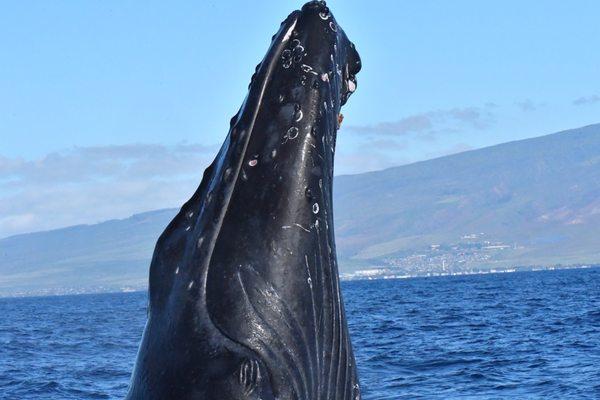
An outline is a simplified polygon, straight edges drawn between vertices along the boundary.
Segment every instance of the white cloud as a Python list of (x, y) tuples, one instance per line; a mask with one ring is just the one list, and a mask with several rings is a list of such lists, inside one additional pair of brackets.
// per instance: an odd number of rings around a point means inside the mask
[(116, 146), (80, 147), (49, 154), (37, 160), (27, 160), (0, 156), (0, 237), (36, 230), (48, 229), (82, 223), (91, 223), (113, 218), (127, 217), (134, 213), (160, 208), (178, 206), (191, 195), (199, 183), (203, 171), (218, 151), (216, 146), (204, 146), (195, 144), (170, 146), (142, 144)]
[(367, 148), (361, 150), (341, 151), (336, 155), (336, 160), (335, 165), (336, 175), (341, 175), (361, 173), (380, 170), (390, 167), (406, 164), (410, 161), (392, 153), (387, 153), (374, 148)]
[(439, 135), (455, 132), (466, 129), (472, 129), (481, 130), (489, 127), (494, 121), (494, 117), (490, 110), (491, 107), (486, 106), (485, 108), (475, 107), (456, 108), (445, 110), (436, 110), (408, 116), (396, 121), (390, 122), (385, 122), (372, 125), (354, 126), (348, 126), (348, 130), (356, 133), (367, 134), (397, 136), (415, 135), (430, 139)]
[[(27, 160), (0, 156), (0, 238), (16, 234), (57, 228), (79, 224), (94, 223), (116, 218), (126, 218), (136, 213), (169, 207), (178, 207), (191, 196), (199, 184), (203, 171), (216, 155), (219, 147), (194, 144), (183, 144), (172, 146), (149, 144), (131, 144), (116, 146), (77, 147), (63, 151), (52, 153), (35, 160)], [(395, 155), (394, 151), (405, 147), (393, 138), (383, 138), (370, 141), (359, 149), (341, 148), (336, 156), (336, 174), (356, 173), (377, 170), (408, 162)]]
[(436, 158), (450, 155), (464, 152), (469, 151), (475, 148), (465, 143), (458, 143), (450, 147), (439, 151), (427, 153), (427, 158)]
[[(203, 171), (216, 155), (219, 147), (185, 143), (172, 146), (153, 144), (135, 144), (107, 146), (79, 147), (52, 153), (38, 159), (30, 160), (0, 156), (0, 238), (21, 233), (51, 229), (85, 223), (94, 223), (115, 218), (125, 218), (136, 213), (168, 207), (178, 207), (189, 198), (199, 184)], [(336, 157), (336, 174), (349, 174), (378, 170), (412, 161), (401, 155), (408, 145), (405, 137), (389, 135), (398, 129), (408, 132), (421, 132), (424, 139), (440, 130), (440, 121), (452, 122), (457, 126), (464, 124), (480, 128), (485, 125), (485, 117), (476, 109), (454, 109), (443, 112), (434, 112), (407, 118), (397, 123), (383, 124), (370, 128), (384, 133), (352, 146), (339, 148)]]
[(525, 99), (525, 100), (517, 102), (515, 104), (521, 111), (525, 112), (529, 112), (536, 111), (540, 105), (535, 103), (530, 99)]
[(594, 104), (600, 102), (600, 96), (595, 94), (593, 95), (587, 96), (583, 96), (578, 98), (573, 101), (573, 105), (579, 106), (584, 105)]

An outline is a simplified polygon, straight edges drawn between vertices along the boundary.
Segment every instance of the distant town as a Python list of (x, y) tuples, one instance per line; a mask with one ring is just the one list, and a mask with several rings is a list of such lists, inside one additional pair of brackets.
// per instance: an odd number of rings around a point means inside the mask
[[(544, 265), (516, 265), (508, 267), (494, 267), (503, 257), (503, 252), (519, 250), (525, 248), (517, 243), (510, 244), (489, 238), (485, 233), (471, 233), (460, 236), (456, 242), (451, 244), (442, 244), (432, 243), (425, 249), (419, 252), (382, 258), (379, 264), (366, 267), (350, 273), (340, 273), (342, 281), (367, 280), (396, 279), (487, 274), (496, 274), (518, 272), (600, 267), (600, 264)], [(39, 290), (24, 290), (1, 294), (0, 297), (56, 296), (124, 292), (138, 292), (147, 290), (146, 282), (144, 281), (136, 285), (51, 288)]]
[(381, 264), (349, 273), (340, 274), (343, 280), (382, 279), (397, 279), (417, 277), (448, 276), (499, 273), (508, 273), (520, 271), (532, 271), (592, 267), (592, 265), (516, 265), (508, 267), (494, 267), (503, 252), (525, 248), (517, 243), (510, 244), (488, 238), (485, 233), (472, 233), (461, 236), (457, 243), (447, 244), (430, 244), (428, 248), (420, 252), (406, 255), (387, 257), (381, 259)]

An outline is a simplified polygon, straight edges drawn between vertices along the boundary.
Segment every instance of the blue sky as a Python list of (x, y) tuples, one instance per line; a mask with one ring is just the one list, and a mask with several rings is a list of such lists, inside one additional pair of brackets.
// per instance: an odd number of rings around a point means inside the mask
[[(0, 198), (0, 237), (17, 233), (99, 221), (157, 208), (178, 206), (195, 188), (203, 170), (227, 132), (228, 122), (242, 102), (252, 71), (264, 54), (274, 32), (288, 13), (302, 4), (296, 1), (226, 2), (171, 1), (24, 1), (4, 3), (0, 19)], [(600, 1), (378, 1), (332, 0), (327, 3), (361, 54), (364, 70), (358, 75), (358, 90), (343, 112), (346, 118), (339, 137), (336, 166), (337, 174), (367, 171), (600, 122), (600, 23)]]

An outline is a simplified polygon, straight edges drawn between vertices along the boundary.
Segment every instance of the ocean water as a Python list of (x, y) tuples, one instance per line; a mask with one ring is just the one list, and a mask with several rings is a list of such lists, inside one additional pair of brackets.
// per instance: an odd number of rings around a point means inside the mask
[[(600, 269), (589, 269), (455, 277), (425, 278), (402, 280), (345, 282), (343, 288), (350, 328), (358, 364), (364, 399), (600, 399)], [(117, 399), (124, 397), (145, 320), (146, 295), (142, 293), (114, 294), (16, 299), (0, 299), (0, 399)]]

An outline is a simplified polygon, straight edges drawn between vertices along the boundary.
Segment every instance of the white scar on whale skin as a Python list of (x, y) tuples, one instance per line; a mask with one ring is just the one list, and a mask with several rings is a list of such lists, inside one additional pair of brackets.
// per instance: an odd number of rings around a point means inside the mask
[(301, 67), (301, 68), (304, 72), (313, 74), (313, 75), (317, 76), (319, 75), (311, 66), (304, 64)]
[[(247, 97), (230, 124), (230, 130), (223, 146), (187, 207), (196, 207), (196, 215), (179, 214), (169, 231), (173, 236), (164, 235), (153, 266), (158, 280), (164, 279), (164, 256), (169, 257), (169, 268), (176, 264), (175, 275), (164, 280), (174, 290), (151, 293), (153, 319), (149, 318), (139, 356), (129, 400), (141, 398), (138, 393), (164, 398), (185, 398), (202, 390), (211, 399), (222, 399), (223, 389), (234, 398), (360, 400), (360, 395), (354, 391), (357, 378), (340, 295), (333, 232), (329, 230), (333, 160), (328, 151), (333, 152), (342, 99), (349, 86), (346, 80), (355, 78), (346, 66), (343, 77), (337, 64), (330, 65), (328, 56), (333, 49), (340, 62), (352, 65), (354, 54), (338, 53), (338, 45), (351, 46), (323, 2), (312, 2), (304, 9), (289, 16), (273, 38), (266, 56), (256, 68)], [(217, 358), (227, 363), (226, 371), (216, 371), (212, 365)], [(173, 351), (165, 352), (161, 345), (166, 339), (175, 344)], [(198, 346), (197, 338), (201, 328), (207, 341)], [(174, 329), (160, 329), (163, 322), (173, 323)], [(341, 34), (333, 34), (328, 30), (332, 24)], [(239, 254), (233, 244), (245, 243)], [(192, 387), (180, 383), (189, 377)], [(257, 227), (264, 230), (265, 235), (256, 235)], [(308, 30), (293, 28), (303, 26), (306, 20)], [(188, 320), (195, 324), (190, 334)], [(285, 198), (268, 195), (286, 193)], [(308, 53), (297, 38), (302, 38)], [(180, 363), (181, 358), (195, 363)], [(245, 134), (237, 132), (243, 125)], [(187, 227), (189, 234), (179, 232)]]
[(297, 22), (298, 21), (294, 21), (294, 22), (290, 28), (288, 30), (283, 37), (282, 42), (284, 42), (289, 41), (296, 26)]
[[(310, 229), (308, 229), (301, 225), (297, 223), (294, 223), (293, 225), (305, 231), (306, 232), (310, 232)], [(282, 226), (282, 228), (283, 230), (290, 229), (293, 227), (289, 225), (285, 225), (287, 226)]]
[(351, 80), (349, 80), (348, 83), (348, 89), (351, 93), (355, 92), (356, 88), (356, 84)]

